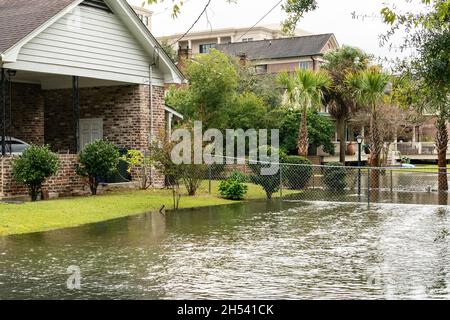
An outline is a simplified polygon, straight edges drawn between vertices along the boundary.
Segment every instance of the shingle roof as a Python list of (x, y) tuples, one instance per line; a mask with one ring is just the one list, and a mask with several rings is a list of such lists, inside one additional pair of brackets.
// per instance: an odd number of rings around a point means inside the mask
[(4, 52), (13, 46), (25, 37), (68, 6), (74, 2), (74, 0), (0, 0), (0, 53)]
[(315, 35), (267, 40), (222, 44), (217, 46), (217, 49), (228, 54), (238, 56), (236, 55), (246, 54), (249, 60), (254, 60), (277, 59), (284, 58), (301, 57), (308, 56), (319, 55), (327, 43), (334, 35), (332, 34), (318, 34), (320, 35)]

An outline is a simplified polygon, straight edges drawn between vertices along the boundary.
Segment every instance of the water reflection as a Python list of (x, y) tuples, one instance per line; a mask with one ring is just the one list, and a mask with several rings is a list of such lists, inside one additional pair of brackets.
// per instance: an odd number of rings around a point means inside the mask
[[(158, 213), (123, 219), (74, 229), (31, 235), (0, 238), (0, 298), (7, 299), (21, 298), (168, 299), (224, 298), (229, 299), (303, 299), (348, 298), (352, 299), (417, 298), (441, 299), (449, 297), (450, 257), (449, 249), (450, 226), (447, 207), (385, 204), (371, 205), (318, 202), (314, 203), (260, 201), (252, 203), (196, 210), (186, 210), (164, 216)], [(80, 266), (82, 275), (82, 291), (71, 291), (66, 288), (67, 268), (72, 265)]]

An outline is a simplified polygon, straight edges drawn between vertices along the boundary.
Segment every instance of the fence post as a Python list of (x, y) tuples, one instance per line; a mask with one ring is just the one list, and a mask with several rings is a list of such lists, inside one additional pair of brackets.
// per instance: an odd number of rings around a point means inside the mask
[(208, 167), (209, 185), (208, 184), (209, 195), (213, 194), (212, 193), (212, 176), (211, 163)]
[(390, 191), (392, 195), (393, 192), (393, 170), (390, 170)]
[(371, 193), (370, 195), (371, 189), (371, 169), (369, 166), (368, 170), (367, 185), (367, 198), (368, 204), (370, 207), (371, 197)]
[(283, 196), (283, 169), (282, 171), (283, 167), (283, 164), (280, 164), (280, 169), (279, 167), (280, 173), (280, 200), (282, 200)]

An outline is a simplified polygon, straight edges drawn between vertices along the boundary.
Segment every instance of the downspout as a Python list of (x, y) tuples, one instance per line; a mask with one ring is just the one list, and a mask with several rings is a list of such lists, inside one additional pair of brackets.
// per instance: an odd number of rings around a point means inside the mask
[(1, 141), (2, 149), (1, 154), (3, 157), (6, 156), (6, 75), (5, 70), (2, 65), (1, 70), (0, 82), (1, 90), (0, 94), (1, 94), (2, 114), (2, 131), (1, 136), (2, 134)]
[[(153, 67), (155, 64), (153, 61), (153, 63), (149, 65), (149, 96), (150, 116), (150, 136), (149, 143), (152, 144), (154, 139), (154, 118), (153, 97)], [(151, 185), (155, 184), (154, 183), (154, 169), (152, 165), (150, 168), (150, 177)]]

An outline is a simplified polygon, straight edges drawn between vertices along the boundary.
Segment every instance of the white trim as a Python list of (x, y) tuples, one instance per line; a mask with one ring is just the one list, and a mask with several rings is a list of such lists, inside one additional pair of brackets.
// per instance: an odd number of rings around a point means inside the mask
[(182, 120), (184, 120), (184, 116), (180, 113), (166, 105), (165, 107), (164, 105), (164, 110), (169, 113), (176, 116)]

